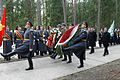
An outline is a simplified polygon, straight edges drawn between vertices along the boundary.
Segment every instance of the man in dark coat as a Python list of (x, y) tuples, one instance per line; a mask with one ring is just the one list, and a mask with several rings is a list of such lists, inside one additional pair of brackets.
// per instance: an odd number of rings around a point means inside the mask
[(77, 36), (76, 37), (73, 41), (73, 44), (70, 46), (64, 49), (65, 51), (70, 50), (76, 55), (80, 62), (80, 66), (79, 64), (78, 68), (84, 67), (84, 62), (83, 61), (85, 57), (86, 41), (87, 37), (87, 31), (86, 31), (88, 26), (87, 23), (88, 22), (83, 22), (80, 28), (82, 29), (79, 29), (80, 31), (79, 35)]
[(29, 20), (26, 24), (26, 27), (27, 29), (24, 34), (24, 38), (23, 45), (22, 45), (16, 49), (12, 52), (7, 53), (9, 54), (5, 54), (1, 53), (1, 54), (3, 57), (7, 57), (12, 56), (16, 54), (23, 55), (27, 57), (29, 64), (29, 68), (25, 69), (28, 70), (32, 70), (33, 68), (32, 56), (33, 46), (33, 30), (31, 30), (32, 25), (33, 26), (31, 22)]
[(102, 41), (104, 48), (104, 52), (103, 56), (110, 54), (109, 53), (108, 48), (110, 40), (110, 34), (111, 33), (107, 32), (107, 28), (104, 28), (104, 32), (102, 37)]
[[(12, 36), (12, 32), (10, 32), (8, 26), (6, 29), (6, 32), (4, 36), (3, 37), (3, 53), (6, 54), (7, 54), (12, 51), (12, 46), (13, 42), (12, 38), (13, 40)], [(10, 59), (10, 57), (4, 57), (5, 60), (9, 61)]]
[(96, 33), (93, 28), (91, 28), (88, 34), (88, 37), (89, 45), (91, 48), (90, 54), (94, 53), (94, 48), (96, 45), (97, 34)]

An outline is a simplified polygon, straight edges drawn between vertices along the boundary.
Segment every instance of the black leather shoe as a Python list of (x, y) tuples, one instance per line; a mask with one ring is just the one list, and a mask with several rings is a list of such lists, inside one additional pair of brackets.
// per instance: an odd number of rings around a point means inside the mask
[(106, 54), (102, 55), (105, 56), (105, 55)]
[(8, 57), (8, 55), (6, 54), (0, 53), (3, 57)]
[(63, 57), (61, 56), (59, 57), (57, 58), (60, 59)]
[(72, 63), (72, 61), (68, 61), (67, 64)]
[(51, 54), (50, 58), (54, 59), (56, 58), (52, 55)]
[(81, 65), (76, 68), (81, 68), (85, 66)]
[(67, 59), (63, 59), (62, 61), (67, 61)]
[(28, 67), (30, 68), (25, 69), (26, 71), (31, 70), (33, 70), (33, 67)]

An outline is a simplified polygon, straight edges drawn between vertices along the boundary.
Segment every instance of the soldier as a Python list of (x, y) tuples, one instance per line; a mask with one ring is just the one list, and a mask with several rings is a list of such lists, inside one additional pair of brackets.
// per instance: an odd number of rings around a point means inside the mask
[[(24, 35), (22, 30), (21, 32), (21, 27), (19, 26), (17, 26), (15, 31), (14, 32), (14, 38), (15, 48), (21, 47), (19, 46), (23, 43), (24, 37), (23, 38)], [(22, 57), (22, 56), (18, 54), (18, 59), (21, 59)]]
[(39, 43), (38, 45), (40, 36), (39, 34), (40, 26), (36, 26), (34, 32), (34, 36), (35, 40), (34, 41), (34, 52), (37, 54), (35, 55), (39, 55)]
[(83, 22), (79, 30), (80, 30), (80, 32), (78, 36), (75, 36), (77, 37), (73, 40), (73, 44), (70, 46), (66, 48), (64, 48), (65, 51), (70, 50), (77, 56), (80, 62), (80, 65), (76, 68), (79, 68), (84, 67), (84, 63), (83, 60), (85, 59), (85, 55), (86, 43), (87, 35), (87, 31), (86, 31), (88, 26), (87, 22)]
[(103, 56), (110, 54), (109, 53), (108, 48), (110, 40), (110, 34), (111, 33), (107, 32), (107, 28), (104, 28), (104, 32), (102, 37), (102, 41), (104, 48), (104, 52)]
[[(62, 23), (60, 30), (62, 34), (63, 35), (67, 29), (66, 28), (66, 24), (64, 23)], [(62, 45), (62, 50), (64, 58), (62, 61), (67, 61), (67, 55), (66, 52), (68, 52), (63, 50), (64, 47)]]
[(33, 31), (31, 29), (32, 25), (33, 26), (31, 22), (29, 20), (26, 24), (26, 27), (27, 29), (24, 34), (24, 38), (23, 45), (22, 45), (16, 49), (12, 52), (10, 52), (7, 54), (2, 53), (0, 54), (4, 57), (9, 57), (14, 55), (17, 54), (23, 55), (27, 57), (29, 63), (29, 67), (25, 70), (32, 70), (33, 68), (32, 56), (33, 46)]
[[(6, 32), (4, 36), (3, 37), (3, 53), (6, 54), (7, 54), (12, 51), (12, 46), (13, 42), (12, 37), (12, 32), (10, 32), (8, 26), (6, 29)], [(5, 60), (9, 61), (10, 59), (10, 57), (4, 57)]]
[(101, 29), (98, 36), (99, 38), (98, 39), (99, 43), (99, 47), (102, 47), (102, 41), (103, 29)]
[(37, 44), (39, 44), (38, 49), (39, 47), (40, 55), (43, 56), (45, 55), (43, 54), (47, 54), (47, 46), (45, 44), (45, 40), (43, 36), (43, 32), (44, 32), (43, 26), (40, 26), (40, 29), (38, 35), (39, 39), (39, 43)]

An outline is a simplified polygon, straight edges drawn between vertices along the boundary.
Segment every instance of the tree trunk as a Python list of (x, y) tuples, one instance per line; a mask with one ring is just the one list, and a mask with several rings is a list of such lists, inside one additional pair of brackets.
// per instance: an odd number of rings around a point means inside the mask
[(0, 19), (1, 21), (2, 13), (2, 0), (0, 0)]
[(118, 27), (118, 26), (117, 22), (118, 23), (117, 17), (118, 18), (117, 14), (118, 16), (118, 0), (116, 0), (116, 20), (115, 24), (116, 22), (116, 27)]
[(67, 26), (67, 12), (66, 14), (67, 10), (66, 12), (67, 9), (66, 4), (66, 0), (62, 0), (63, 2), (63, 8), (64, 18), (64, 22)]
[(37, 0), (37, 17), (39, 27), (41, 24), (42, 26), (41, 14), (41, 0)]
[(76, 25), (76, 0), (71, 1), (73, 2), (73, 24)]
[(98, 32), (100, 31), (100, 9), (101, 5), (100, 7), (101, 1), (102, 0), (98, 0), (98, 14), (97, 27), (97, 34), (98, 36)]

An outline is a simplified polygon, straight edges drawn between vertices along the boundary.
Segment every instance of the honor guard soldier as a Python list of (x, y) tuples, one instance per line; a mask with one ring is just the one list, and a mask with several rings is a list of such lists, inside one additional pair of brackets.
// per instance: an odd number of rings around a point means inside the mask
[(84, 62), (83, 61), (85, 58), (86, 42), (87, 36), (87, 29), (88, 25), (87, 22), (83, 22), (79, 29), (78, 28), (79, 32), (79, 35), (76, 36), (73, 41), (73, 44), (70, 44), (72, 45), (66, 48), (63, 49), (66, 51), (71, 50), (77, 57), (79, 59), (80, 63), (81, 64), (77, 67), (79, 68), (84, 67)]
[[(21, 32), (21, 27), (17, 26), (15, 31), (14, 32), (14, 38), (15, 48), (21, 47), (19, 46), (23, 43), (24, 37), (23, 38), (24, 35), (22, 30)], [(18, 54), (18, 59), (21, 59), (22, 57), (22, 56)]]
[[(12, 32), (10, 32), (8, 26), (6, 29), (6, 32), (4, 36), (3, 37), (3, 53), (6, 54), (7, 54), (12, 51), (12, 46), (13, 42), (12, 37)], [(5, 60), (9, 61), (10, 60), (10, 56), (8, 57), (4, 57)]]
[(34, 43), (34, 52), (37, 54), (35, 55), (39, 55), (39, 43), (40, 33), (39, 35), (40, 30), (40, 26), (36, 26), (34, 32), (34, 40), (35, 38)]
[(100, 47), (102, 47), (102, 41), (103, 29), (101, 29), (98, 36), (99, 46)]
[(29, 67), (25, 70), (32, 70), (33, 68), (32, 54), (33, 48), (33, 31), (31, 29), (32, 25), (33, 26), (31, 22), (29, 20), (26, 24), (26, 27), (27, 29), (24, 34), (24, 38), (23, 45), (22, 45), (13, 51), (8, 53), (8, 54), (1, 53), (2, 56), (5, 57), (9, 57), (14, 55), (17, 54), (24, 56), (26, 56), (28, 60), (29, 64)]

